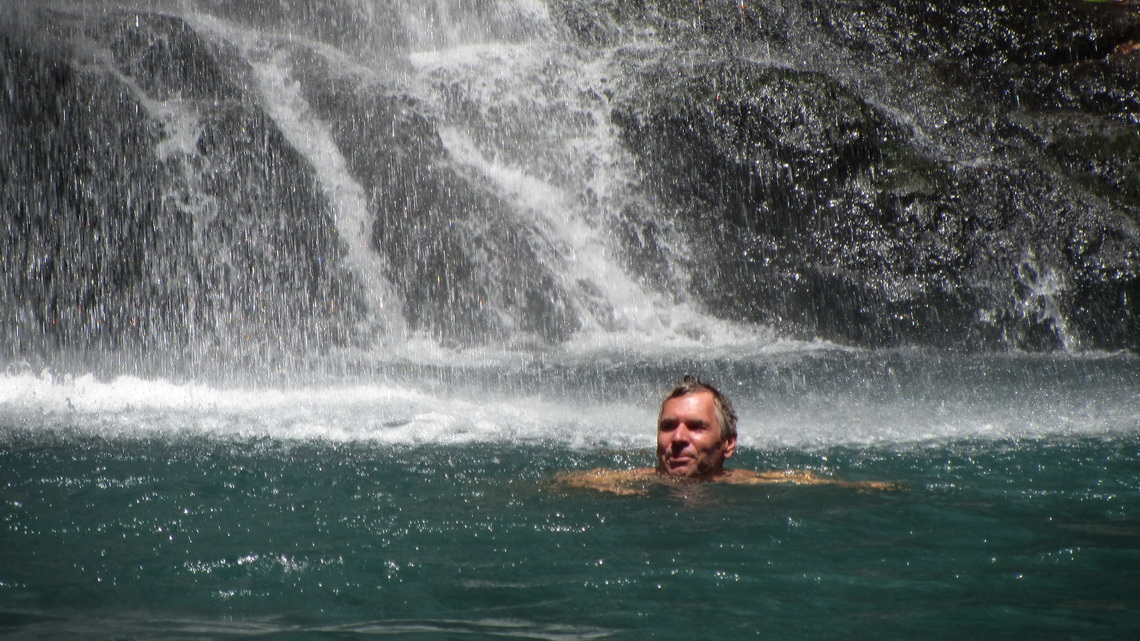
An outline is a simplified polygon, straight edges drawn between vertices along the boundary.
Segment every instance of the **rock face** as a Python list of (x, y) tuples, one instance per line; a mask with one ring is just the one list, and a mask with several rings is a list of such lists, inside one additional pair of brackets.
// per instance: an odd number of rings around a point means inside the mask
[(514, 333), (537, 336), (547, 343), (565, 340), (579, 325), (549, 269), (542, 263), (530, 238), (511, 224), (507, 205), (487, 186), (461, 173), (449, 160), (435, 122), (424, 114), (424, 107), (413, 98), (379, 86), (356, 84), (353, 78), (336, 78), (319, 58), (298, 55), (293, 65), (300, 75), (308, 103), (331, 128), (332, 137), (344, 154), (349, 169), (365, 190), (373, 220), (370, 237), (372, 249), (384, 256), (410, 328), (451, 344), (473, 344), (490, 340), (509, 341)]
[[(644, 2), (636, 13), (622, 3), (595, 2), (591, 11), (568, 9), (573, 31), (584, 43), (620, 41), (630, 33), (669, 32), (682, 45), (633, 62), (615, 101), (614, 120), (636, 154), (649, 191), (702, 247), (690, 268), (693, 287), (713, 312), (861, 345), (917, 344), (980, 348), (1136, 348), (1140, 329), (1140, 204), (1136, 189), (1140, 133), (1140, 55), (1115, 55), (1120, 43), (1140, 39), (1140, 23), (1135, 12), (1080, 3), (970, 3), (840, 2), (766, 3), (755, 10), (716, 3)], [(753, 62), (761, 51), (797, 50), (807, 65)], [(820, 74), (830, 58), (840, 73)]]
[[(248, 351), (250, 359), (278, 347), (332, 342), (345, 314), (359, 304), (353, 279), (338, 267), (343, 250), (330, 225), (330, 213), (309, 170), (257, 103), (245, 94), (230, 53), (203, 42), (180, 19), (151, 15), (119, 15), (83, 25), (61, 19), (54, 28), (74, 30), (106, 46), (96, 53), (60, 49), (54, 40), (37, 43), (5, 36), (0, 42), (5, 92), (0, 93), (2, 199), (6, 230), (2, 243), (4, 300), (0, 338), (9, 354), (76, 352), (115, 354), (163, 351), (188, 359), (213, 359), (218, 351)], [(106, 56), (100, 64), (79, 58), (84, 54)]]
[[(765, 3), (553, 0), (536, 14), (533, 3), (483, 3), (449, 16), (413, 3), (391, 3), (362, 15), (356, 2), (309, 0), (260, 14), (256, 4), (203, 2), (185, 17), (139, 11), (25, 11), (0, 27), (0, 200), (5, 226), (0, 242), (0, 346), (5, 358), (72, 353), (118, 359), (161, 352), (168, 361), (245, 361), (254, 366), (347, 345), (375, 347), (418, 333), (445, 344), (556, 344), (580, 332), (632, 329), (615, 309), (646, 297), (700, 304), (710, 316), (769, 325), (779, 333), (868, 346), (916, 345), (966, 349), (1140, 349), (1140, 50), (1140, 13), (1136, 8), (1079, 2), (774, 1)], [(435, 38), (458, 53), (443, 73), (414, 60)], [(582, 265), (614, 256), (632, 284), (623, 295), (603, 270)], [(504, 64), (533, 83), (513, 86), (503, 79)], [(427, 28), (449, 20), (459, 26), (446, 38)], [(463, 56), (488, 59), (473, 80)]]

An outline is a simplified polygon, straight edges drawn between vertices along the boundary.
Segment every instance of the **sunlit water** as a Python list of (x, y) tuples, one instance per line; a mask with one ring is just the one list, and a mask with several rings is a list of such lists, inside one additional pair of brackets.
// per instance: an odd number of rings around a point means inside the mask
[(906, 485), (904, 492), (864, 493), (829, 487), (658, 487), (645, 497), (621, 497), (559, 487), (553, 479), (561, 470), (651, 465), (653, 413), (661, 390), (695, 363), (603, 356), (405, 370), (321, 385), (225, 385), (13, 372), (0, 379), (0, 636), (10, 638), (240, 639), (358, 638), (715, 639), (964, 638), (1131, 639), (1140, 631), (1140, 386), (1136, 357), (1011, 356), (949, 357), (917, 352), (862, 353), (817, 346), (738, 358), (710, 358), (701, 371), (734, 395), (741, 414), (742, 452), (730, 462), (741, 468), (809, 469), (851, 480), (894, 480)]

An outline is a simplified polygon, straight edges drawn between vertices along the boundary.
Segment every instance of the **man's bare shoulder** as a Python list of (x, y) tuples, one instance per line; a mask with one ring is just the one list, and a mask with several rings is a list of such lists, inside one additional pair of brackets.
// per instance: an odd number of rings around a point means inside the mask
[(591, 470), (564, 472), (556, 476), (556, 482), (569, 487), (589, 489), (608, 492), (621, 495), (637, 495), (647, 493), (647, 485), (657, 480), (656, 470), (649, 468), (617, 469), (602, 468), (596, 468)]
[[(568, 487), (588, 489), (622, 495), (646, 495), (653, 483), (674, 483), (685, 480), (674, 480), (659, 474), (652, 468), (615, 469), (596, 468), (589, 470), (560, 473), (555, 479), (557, 483)], [(812, 471), (796, 470), (763, 471), (731, 469), (716, 477), (707, 480), (707, 482), (746, 485), (779, 484), (814, 485), (832, 485), (851, 488), (860, 491), (888, 491), (904, 489), (898, 483), (873, 481), (851, 482), (820, 475)]]
[(785, 470), (763, 471), (733, 469), (726, 471), (718, 480), (723, 483), (754, 485), (784, 483), (802, 485), (831, 485), (851, 488), (860, 491), (891, 491), (905, 489), (902, 485), (894, 482), (872, 481), (848, 481), (820, 475), (812, 471), (806, 470)]

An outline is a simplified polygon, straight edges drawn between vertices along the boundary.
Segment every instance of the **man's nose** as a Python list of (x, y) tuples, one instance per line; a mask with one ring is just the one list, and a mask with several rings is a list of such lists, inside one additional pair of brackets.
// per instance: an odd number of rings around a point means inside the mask
[(671, 442), (677, 444), (686, 444), (691, 440), (691, 435), (686, 425), (682, 423), (673, 430), (671, 434)]

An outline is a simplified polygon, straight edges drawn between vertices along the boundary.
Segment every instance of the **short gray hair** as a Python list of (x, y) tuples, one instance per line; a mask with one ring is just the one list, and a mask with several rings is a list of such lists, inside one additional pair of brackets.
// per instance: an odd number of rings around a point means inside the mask
[(714, 397), (715, 408), (723, 439), (737, 438), (737, 416), (729, 399), (713, 386), (695, 376), (686, 374), (680, 383), (673, 388), (665, 397), (662, 402), (662, 410), (665, 403), (672, 399), (703, 391), (709, 391)]

